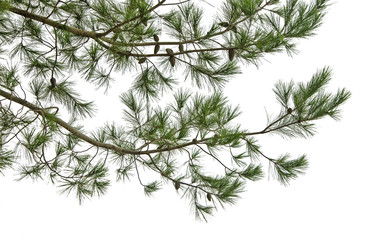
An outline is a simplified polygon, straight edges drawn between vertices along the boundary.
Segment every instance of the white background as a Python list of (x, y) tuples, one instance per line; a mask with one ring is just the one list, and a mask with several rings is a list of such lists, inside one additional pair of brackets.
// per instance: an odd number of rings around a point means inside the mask
[(165, 187), (151, 198), (145, 197), (142, 189), (135, 180), (126, 184), (114, 182), (105, 196), (85, 201), (81, 207), (73, 195), (68, 197), (59, 195), (56, 187), (43, 181), (33, 182), (29, 179), (16, 183), (11, 175), (0, 178), (0, 238), (5, 240), (36, 239), (185, 239), (282, 239), (286, 240), (301, 239), (353, 239), (360, 240), (370, 239), (369, 175), (370, 159), (368, 151), (370, 134), (369, 125), (370, 82), (369, 71), (370, 42), (369, 31), (369, 14), (370, 4), (367, 0), (336, 1), (330, 8), (323, 25), (314, 37), (301, 41), (299, 46), (300, 54), (290, 58), (282, 54), (267, 57), (267, 61), (258, 69), (252, 66), (243, 69), (243, 73), (227, 85), (225, 92), (233, 104), (240, 104), (243, 111), (241, 120), (250, 130), (259, 130), (265, 123), (265, 109), (271, 113), (278, 108), (272, 92), (273, 83), (280, 79), (286, 80), (307, 81), (317, 69), (327, 66), (332, 67), (334, 73), (330, 88), (333, 92), (340, 87), (347, 87), (352, 93), (352, 97), (343, 108), (342, 120), (338, 122), (329, 119), (318, 122), (318, 135), (309, 139), (297, 139), (285, 140), (273, 137), (263, 138), (260, 143), (272, 156), (291, 151), (293, 156), (306, 152), (311, 163), (307, 174), (292, 182), (290, 186), (285, 187), (272, 180), (265, 180), (249, 183), (246, 191), (236, 205), (217, 212), (210, 218), (208, 223), (195, 221), (186, 200), (179, 198), (172, 185)]

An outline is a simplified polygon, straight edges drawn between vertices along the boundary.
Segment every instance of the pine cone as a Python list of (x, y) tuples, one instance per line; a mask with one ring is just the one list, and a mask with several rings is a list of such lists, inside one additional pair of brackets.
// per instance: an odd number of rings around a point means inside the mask
[(174, 54), (173, 50), (169, 48), (166, 49), (167, 54), (172, 55)]
[(159, 39), (158, 35), (154, 34), (153, 37), (156, 43), (157, 41), (158, 43)]
[(184, 51), (184, 47), (183, 44), (179, 44), (179, 52), (183, 52)]
[(140, 58), (138, 61), (139, 64), (141, 64), (145, 62), (146, 61), (146, 57), (142, 57), (144, 58)]
[(212, 199), (212, 197), (210, 193), (207, 193), (207, 197), (208, 201), (211, 201)]
[(235, 50), (233, 49), (229, 49), (228, 54), (230, 62), (231, 61), (233, 61), (235, 54)]
[(53, 88), (57, 87), (56, 86), (56, 80), (53, 76), (50, 80), (51, 86)]
[(175, 65), (175, 58), (172, 54), (169, 58), (170, 63), (173, 68)]
[(175, 183), (175, 189), (178, 190), (180, 188), (180, 184), (177, 180)]
[(218, 23), (219, 26), (227, 28), (228, 26), (229, 28), (229, 23), (225, 22), (222, 22)]
[(157, 54), (160, 48), (160, 45), (158, 44), (156, 44), (154, 50), (154, 54)]

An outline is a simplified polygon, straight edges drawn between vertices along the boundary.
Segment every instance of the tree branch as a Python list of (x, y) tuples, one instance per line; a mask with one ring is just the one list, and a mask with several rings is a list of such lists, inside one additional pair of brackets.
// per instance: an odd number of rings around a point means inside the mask
[(69, 26), (65, 24), (62, 24), (56, 21), (52, 20), (47, 17), (42, 16), (14, 7), (10, 7), (9, 10), (15, 14), (23, 16), (23, 17), (35, 20), (59, 29), (68, 31), (76, 35), (91, 38), (96, 38), (98, 33), (97, 32), (87, 31), (73, 27)]
[[(112, 144), (104, 143), (97, 141), (86, 135), (66, 122), (59, 118), (53, 115), (52, 120), (53, 121), (64, 128), (77, 137), (97, 147), (100, 147), (105, 149), (109, 149), (121, 154), (144, 155), (163, 152), (176, 150), (199, 143), (202, 143), (212, 138), (206, 138), (199, 140), (193, 139), (192, 141), (175, 146), (159, 149), (148, 150), (144, 151), (140, 151), (120, 148)], [(47, 110), (48, 108), (41, 108), (23, 99), (17, 97), (11, 94), (0, 89), (0, 95), (11, 101), (13, 101), (32, 110), (33, 111), (45, 117), (51, 114)]]

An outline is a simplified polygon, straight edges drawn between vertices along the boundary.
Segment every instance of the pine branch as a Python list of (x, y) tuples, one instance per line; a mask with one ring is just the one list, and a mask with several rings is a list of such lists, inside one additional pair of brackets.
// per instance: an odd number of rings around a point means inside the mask
[(10, 7), (9, 10), (10, 11), (14, 13), (24, 17), (27, 19), (32, 19), (39, 22), (43, 23), (56, 28), (62, 30), (68, 31), (78, 36), (86, 37), (90, 38), (94, 38), (98, 37), (96, 32), (87, 31), (73, 27), (63, 24), (60, 23), (52, 20), (47, 17), (42, 16), (32, 13), (26, 11), (15, 7)]
[[(5, 169), (19, 166), (20, 179), (28, 177), (35, 179), (46, 177), (59, 185), (63, 193), (75, 193), (80, 202), (86, 198), (104, 194), (110, 183), (108, 179), (108, 167), (116, 163), (117, 180), (124, 180), (135, 174), (146, 195), (150, 196), (166, 183), (172, 184), (177, 192), (188, 198), (197, 216), (205, 219), (217, 207), (235, 203), (240, 196), (246, 181), (257, 181), (263, 177), (263, 166), (256, 161), (266, 159), (276, 179), (284, 185), (305, 171), (308, 165), (305, 154), (293, 159), (287, 154), (274, 158), (265, 153), (257, 138), (260, 134), (279, 134), (283, 137), (306, 137), (314, 135), (316, 121), (328, 116), (336, 120), (340, 118), (340, 107), (351, 97), (347, 89), (339, 89), (335, 94), (324, 91), (331, 78), (331, 71), (328, 67), (320, 70), (307, 82), (276, 82), (274, 92), (282, 110), (270, 118), (260, 131), (245, 130), (233, 121), (241, 114), (240, 108), (231, 106), (222, 92), (223, 87), (234, 74), (239, 74), (238, 61), (258, 65), (265, 54), (287, 51), (288, 55), (296, 52), (294, 40), (312, 36), (321, 23), (328, 4), (328, 0), (314, 0), (310, 5), (302, 0), (287, 0), (285, 4), (278, 0), (241, 0), (225, 1), (219, 14), (209, 27), (202, 26), (203, 10), (194, 3), (187, 0), (171, 3), (166, 1), (132, 0), (126, 2), (81, 0), (59, 1), (0, 1), (0, 39), (5, 44), (0, 53), (22, 66), (0, 66), (0, 174)], [(109, 88), (116, 73), (123, 73), (129, 70), (137, 71), (136, 77), (130, 89), (119, 96), (124, 105), (123, 116), (124, 125), (107, 124), (88, 134), (77, 122), (86, 116), (93, 117), (92, 103), (83, 100), (80, 94), (72, 88), (73, 82), (60, 80), (60, 76), (72, 76), (75, 71), (98, 88)], [(174, 94), (174, 101), (163, 107), (159, 101), (163, 93), (174, 90), (180, 82), (173, 78), (173, 74), (182, 68), (185, 80), (190, 79), (198, 88), (209, 87), (208, 95), (192, 94), (193, 90), (181, 90)], [(23, 69), (29, 79), (29, 91), (35, 99), (33, 103), (27, 101), (27, 92), (22, 85), (23, 80), (18, 74)], [(221, 167), (222, 175), (209, 171), (206, 160), (211, 160)], [(145, 181), (141, 168), (156, 174), (159, 180)], [(60, 117), (59, 105), (63, 106), (72, 118), (68, 123)], [(158, 12), (166, 6), (176, 6), (166, 13)], [(27, 164), (18, 161), (20, 153), (24, 153)], [(15, 145), (15, 151), (8, 151), (5, 147)], [(161, 40), (164, 35), (170, 35), (170, 40)], [(229, 158), (222, 156), (225, 151)]]
[[(71, 133), (78, 138), (87, 142), (97, 147), (108, 149), (120, 154), (145, 155), (157, 153), (182, 149), (188, 146), (194, 145), (196, 144), (205, 142), (212, 138), (206, 138), (199, 140), (193, 139), (192, 141), (175, 146), (169, 147), (162, 149), (156, 149), (144, 151), (138, 151), (127, 149), (123, 149), (111, 144), (99, 142), (88, 136), (83, 133), (66, 122), (56, 116), (52, 116), (50, 119), (67, 130)], [(14, 96), (0, 89), (0, 95), (8, 99), (8, 100), (16, 102), (28, 108), (44, 117), (48, 117), (50, 114), (48, 111), (49, 108), (44, 109), (37, 106), (23, 99)]]

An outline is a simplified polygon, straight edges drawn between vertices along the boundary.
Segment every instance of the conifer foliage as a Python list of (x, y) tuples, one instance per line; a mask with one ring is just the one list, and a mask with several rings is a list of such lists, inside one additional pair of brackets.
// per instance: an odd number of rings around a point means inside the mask
[[(116, 174), (117, 180), (122, 181), (136, 177), (148, 196), (166, 185), (173, 185), (173, 190), (189, 200), (197, 217), (204, 218), (217, 207), (235, 203), (247, 182), (260, 180), (264, 175), (264, 165), (269, 165), (278, 181), (287, 184), (306, 170), (308, 163), (306, 155), (292, 157), (286, 153), (280, 156), (269, 156), (259, 144), (258, 137), (267, 134), (278, 134), (288, 138), (313, 136), (316, 120), (326, 117), (340, 118), (340, 107), (351, 95), (345, 88), (329, 94), (325, 88), (331, 78), (331, 69), (326, 67), (316, 73), (306, 82), (278, 82), (273, 91), (282, 110), (271, 118), (263, 130), (252, 131), (236, 124), (233, 120), (241, 114), (240, 109), (229, 103), (221, 90), (234, 75), (240, 73), (239, 64), (257, 64), (270, 53), (284, 52), (290, 55), (296, 53), (296, 40), (312, 36), (322, 23), (328, 4), (328, 0), (231, 0), (225, 1), (218, 7), (212, 7), (217, 13), (213, 19), (202, 19), (205, 5), (211, 7), (207, 1), (175, 0), (0, 0), (0, 173), (10, 168), (18, 172), (19, 178), (46, 179), (57, 185), (63, 193), (75, 193), (79, 200), (104, 194), (111, 183), (110, 175)], [(113, 74), (123, 74), (128, 71), (137, 73), (129, 91), (122, 93), (117, 101), (122, 103), (124, 123), (120, 120), (97, 127), (95, 132), (87, 132), (81, 125), (81, 121), (89, 121), (97, 111), (93, 101), (87, 101), (80, 94), (74, 83), (82, 79), (108, 92), (114, 79)], [(173, 92), (173, 101), (164, 107), (155, 103), (165, 92)], [(222, 171), (213, 174), (207, 167), (209, 161), (217, 163)], [(177, 88), (183, 80), (194, 83), (194, 89)], [(196, 91), (208, 87), (210, 94), (202, 95)], [(184, 79), (176, 79), (174, 72), (183, 71)]]

